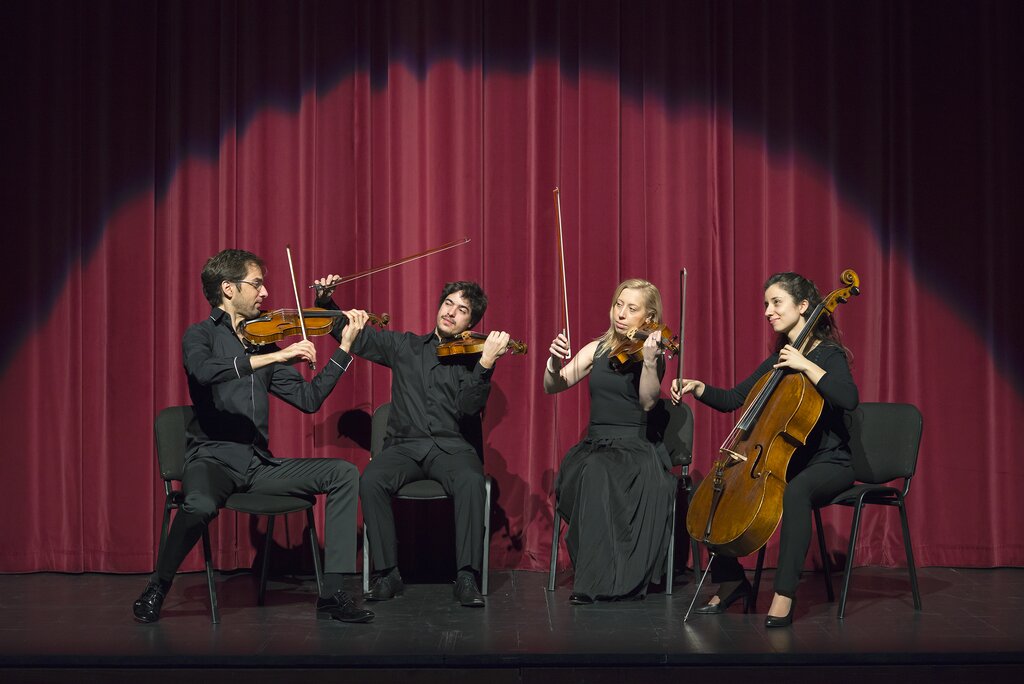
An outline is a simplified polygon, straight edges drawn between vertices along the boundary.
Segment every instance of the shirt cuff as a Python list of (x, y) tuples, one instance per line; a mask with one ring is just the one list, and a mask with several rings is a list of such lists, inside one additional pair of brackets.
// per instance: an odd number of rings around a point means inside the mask
[(478, 362), (474, 370), (474, 374), (483, 382), (489, 382), (494, 370), (494, 365), (490, 368), (485, 368)]
[(349, 353), (339, 347), (333, 354), (330, 361), (340, 367), (343, 373), (347, 370), (353, 359), (353, 358)]

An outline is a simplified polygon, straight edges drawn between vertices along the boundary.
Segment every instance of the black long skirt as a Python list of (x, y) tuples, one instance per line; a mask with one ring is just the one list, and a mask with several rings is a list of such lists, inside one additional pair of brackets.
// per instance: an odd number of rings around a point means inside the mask
[(567, 522), (566, 544), (575, 570), (574, 591), (601, 600), (643, 598), (650, 584), (659, 580), (663, 574), (670, 531), (671, 506), (678, 482), (670, 471), (671, 463), (663, 444), (652, 444), (634, 430), (598, 430), (592, 425), (588, 437), (571, 449), (564, 458), (556, 482), (557, 510)]

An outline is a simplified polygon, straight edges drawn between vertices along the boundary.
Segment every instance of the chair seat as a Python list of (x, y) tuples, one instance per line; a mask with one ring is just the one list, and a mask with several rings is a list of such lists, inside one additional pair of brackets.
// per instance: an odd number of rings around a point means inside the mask
[(309, 497), (285, 495), (274, 495), (250, 493), (237, 493), (231, 495), (223, 507), (240, 512), (258, 515), (272, 515), (285, 514), (310, 509), (315, 503), (315, 497)]
[(407, 483), (393, 495), (398, 498), (417, 499), (441, 499), (448, 498), (448, 496), (440, 483), (434, 480), (425, 479)]
[(855, 485), (836, 496), (830, 503), (851, 506), (855, 506), (859, 498), (864, 495), (866, 501), (875, 502), (881, 502), (887, 500), (897, 500), (900, 494), (900, 490), (890, 486), (862, 483)]
[[(180, 483), (184, 473), (186, 442), (186, 427), (195, 418), (192, 406), (171, 406), (160, 411), (154, 423), (154, 434), (158, 461), (166, 495), (161, 527), (158, 557), (163, 553), (173, 510), (180, 510), (185, 501), (185, 493), (172, 483)], [(312, 554), (318, 593), (323, 591), (323, 574), (313, 509), (316, 498), (312, 495), (276, 495), (249, 493), (238, 493), (230, 496), (222, 507), (243, 513), (268, 516), (257, 598), (258, 605), (264, 605), (264, 600), (276, 515), (305, 511), (306, 529)], [(204, 526), (202, 533), (203, 552), (210, 603), (211, 622), (219, 624), (219, 614), (213, 568), (209, 529)]]

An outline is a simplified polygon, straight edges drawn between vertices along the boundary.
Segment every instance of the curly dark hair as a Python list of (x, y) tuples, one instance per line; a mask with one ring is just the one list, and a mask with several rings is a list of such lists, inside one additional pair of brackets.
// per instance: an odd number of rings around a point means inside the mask
[[(773, 285), (778, 285), (793, 298), (797, 304), (805, 300), (809, 303), (807, 311), (802, 315), (805, 320), (815, 308), (823, 299), (814, 282), (794, 272), (781, 272), (771, 275), (765, 282), (762, 290), (766, 290)], [(832, 317), (826, 314), (821, 317), (811, 334), (814, 339), (820, 342), (830, 342), (839, 347), (848, 358), (852, 358), (852, 354), (842, 343), (841, 333)], [(775, 353), (790, 342), (785, 334), (780, 334), (776, 340)]]
[(245, 278), (250, 264), (254, 264), (260, 268), (261, 272), (265, 272), (265, 265), (263, 260), (255, 254), (244, 250), (234, 249), (226, 249), (211, 257), (205, 264), (201, 274), (201, 278), (204, 295), (212, 307), (217, 307), (223, 302), (221, 283), (225, 281), (232, 282), (237, 282)]
[(439, 299), (438, 308), (448, 296), (457, 292), (461, 292), (463, 298), (469, 303), (471, 311), (471, 318), (470, 327), (476, 326), (483, 316), (487, 308), (488, 300), (486, 295), (480, 285), (471, 281), (456, 281), (446, 283)]

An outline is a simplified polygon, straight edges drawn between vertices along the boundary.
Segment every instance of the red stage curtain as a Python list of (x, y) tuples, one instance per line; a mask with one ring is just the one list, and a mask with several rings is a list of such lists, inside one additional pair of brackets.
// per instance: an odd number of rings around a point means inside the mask
[[(465, 235), (471, 244), (343, 287), (338, 303), (393, 315), (393, 328), (428, 331), (444, 281), (477, 278), (492, 300), (482, 328), (507, 330), (530, 345), (530, 355), (501, 360), (485, 420), (486, 468), (500, 488), (492, 549), (494, 567), (544, 570), (549, 558), (552, 486), (561, 457), (586, 428), (588, 409), (585, 385), (553, 398), (540, 391), (546, 348), (561, 324), (552, 188), (561, 187), (572, 334), (576, 349), (605, 330), (610, 296), (620, 279), (644, 276), (662, 288), (669, 322), (677, 327), (679, 268), (690, 271), (684, 375), (727, 386), (746, 376), (767, 353), (772, 337), (762, 317), (762, 282), (773, 271), (798, 270), (831, 291), (844, 267), (858, 270), (864, 294), (838, 311), (863, 401), (912, 401), (926, 417), (920, 465), (909, 502), (915, 549), (921, 565), (1024, 565), (1018, 491), (1024, 484), (1011, 429), (1022, 414), (1021, 318), (1013, 313), (1021, 217), (1021, 5), (1010, 2), (526, 1), (85, 2), (5, 3), (3, 45), (9, 121), (3, 162), (11, 328), (0, 349), (0, 409), (4, 427), (0, 571), (147, 571), (153, 568), (161, 497), (151, 425), (161, 407), (188, 401), (179, 348), (184, 328), (208, 314), (197, 278), (204, 259), (225, 247), (245, 247), (267, 258), (271, 306), (293, 306), (283, 245), (292, 244), (301, 287), (323, 273), (352, 273)], [(272, 412), (272, 447), (279, 456), (339, 456), (364, 467), (366, 414), (389, 397), (389, 372), (357, 360), (320, 413), (307, 417), (278, 402)], [(226, 514), (213, 526), (217, 565), (227, 569), (251, 563), (257, 531), (247, 518)], [(904, 562), (896, 515), (873, 515), (866, 521), (859, 562), (898, 566)], [(703, 474), (735, 418), (697, 405), (695, 469)], [(827, 514), (832, 548), (844, 550), (848, 517)], [(282, 545), (301, 544), (297, 520), (280, 531)]]

